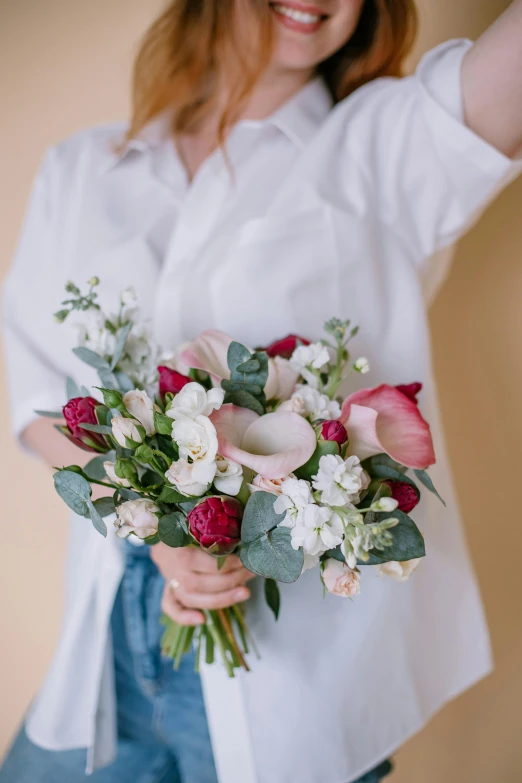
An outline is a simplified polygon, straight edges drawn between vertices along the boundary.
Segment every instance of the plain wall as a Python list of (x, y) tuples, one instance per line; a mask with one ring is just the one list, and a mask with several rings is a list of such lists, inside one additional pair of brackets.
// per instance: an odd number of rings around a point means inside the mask
[[(520, 566), (522, 523), (519, 509), (522, 361), (519, 345), (522, 328), (522, 222), (520, 218), (521, 180), (504, 193), (458, 247), (453, 273), (431, 313), (436, 368), (450, 452), (470, 544), (480, 581), (492, 633), (496, 664), (495, 674), (443, 710), (426, 729), (397, 754), (398, 769), (389, 783), (519, 783), (522, 778), (522, 644)], [(33, 175), (45, 148), (86, 125), (125, 118), (127, 112), (129, 72), (138, 37), (161, 4), (153, 0), (0, 0), (1, 150), (0, 208), (1, 212), (0, 257), (2, 276), (10, 262)], [(10, 437), (4, 379), (0, 389), (0, 447), (3, 523), (2, 528), (0, 686), (0, 749), (5, 747), (44, 676), (59, 629), (62, 600), (61, 590), (67, 511), (54, 492), (49, 471), (20, 452)], [(509, 4), (503, 0), (421, 0), (422, 30), (415, 56), (448, 37), (476, 37)]]

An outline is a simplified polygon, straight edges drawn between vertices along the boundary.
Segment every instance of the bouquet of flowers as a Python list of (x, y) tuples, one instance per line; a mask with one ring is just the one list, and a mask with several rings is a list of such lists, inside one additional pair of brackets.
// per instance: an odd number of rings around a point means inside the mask
[[(420, 414), (416, 400), (421, 384), (358, 390), (342, 400), (336, 394), (350, 372), (368, 373), (367, 359), (351, 360), (347, 345), (358, 333), (349, 323), (335, 318), (325, 324), (326, 337), (315, 344), (293, 334), (264, 348), (250, 349), (216, 330), (204, 331), (195, 341), (163, 355), (142, 321), (133, 291), (124, 291), (118, 315), (105, 314), (97, 301), (98, 278), (93, 278), (85, 295), (72, 282), (66, 286), (69, 296), (55, 317), (61, 323), (73, 313), (84, 313), (76, 355), (98, 372), (101, 384), (93, 393), (67, 379), (68, 401), (61, 412), (39, 414), (66, 419), (58, 429), (81, 448), (98, 454), (83, 469), (74, 464), (55, 470), (54, 487), (73, 512), (90, 519), (98, 532), (107, 536), (105, 518), (115, 513), (116, 534), (122, 538), (134, 536), (151, 545), (160, 542), (172, 547), (199, 546), (222, 563), (229, 554), (236, 552), (247, 569), (265, 579), (265, 597), (277, 620), (280, 604), (278, 582), (295, 582), (305, 569), (316, 567), (325, 590), (339, 596), (356, 596), (360, 591), (362, 567), (371, 566), (396, 579), (407, 579), (425, 553), (423, 536), (409, 514), (420, 500), (419, 484), (437, 493), (425, 469), (435, 461), (429, 426)], [(203, 653), (210, 664), (217, 648), (230, 677), (239, 666), (249, 669), (245, 657), (252, 643), (241, 604), (225, 609), (204, 612), (206, 623), (196, 628), (181, 626), (164, 616), (163, 650), (178, 666), (182, 657), (195, 643), (197, 668)], [(109, 496), (92, 501), (92, 484), (106, 486)]]

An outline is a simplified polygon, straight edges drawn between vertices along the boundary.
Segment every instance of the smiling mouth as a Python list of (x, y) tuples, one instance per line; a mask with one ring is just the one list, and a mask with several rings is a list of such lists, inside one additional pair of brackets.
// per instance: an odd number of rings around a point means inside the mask
[(298, 3), (287, 3), (271, 2), (270, 7), (280, 22), (289, 28), (299, 32), (310, 33), (314, 32), (319, 29), (328, 16), (317, 9)]

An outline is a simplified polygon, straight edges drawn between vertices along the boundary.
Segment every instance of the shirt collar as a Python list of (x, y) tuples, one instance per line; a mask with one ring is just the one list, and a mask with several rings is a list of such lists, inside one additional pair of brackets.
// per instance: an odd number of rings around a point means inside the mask
[[(303, 150), (325, 119), (333, 105), (333, 99), (323, 79), (318, 76), (309, 82), (270, 116), (263, 120), (243, 120), (238, 125), (261, 127), (268, 125), (278, 128), (292, 142)], [(172, 113), (170, 109), (164, 111), (146, 125), (135, 138), (131, 139), (121, 151), (112, 151), (109, 160), (103, 162), (100, 173), (107, 173), (134, 153), (144, 153), (152, 150), (168, 140), (171, 134)]]

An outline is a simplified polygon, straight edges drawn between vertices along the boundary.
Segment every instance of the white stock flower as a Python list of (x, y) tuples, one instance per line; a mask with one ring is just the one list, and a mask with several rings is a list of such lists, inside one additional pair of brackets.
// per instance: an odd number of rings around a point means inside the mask
[(321, 501), (332, 506), (343, 506), (350, 503), (358, 503), (360, 499), (359, 493), (369, 486), (370, 478), (361, 466), (359, 458), (353, 455), (344, 461), (339, 455), (328, 454), (322, 456), (319, 462), (319, 469), (317, 475), (313, 477), (313, 485), (315, 489), (321, 491)]
[(343, 539), (344, 528), (338, 516), (333, 514), (331, 510), (325, 506), (320, 506), (314, 503), (310, 503), (300, 512), (295, 525), (291, 530), (292, 544), (293, 549), (303, 548), (304, 553), (312, 556), (320, 554), (339, 545)]
[(165, 475), (168, 481), (180, 492), (185, 495), (192, 497), (200, 497), (206, 493), (210, 486), (211, 481), (198, 481), (193, 472), (199, 473), (195, 463), (190, 463), (186, 460), (181, 459), (173, 463)]
[(360, 357), (355, 361), (354, 365), (354, 369), (361, 374), (367, 374), (370, 370), (370, 365), (369, 360), (365, 357)]
[(296, 389), (292, 396), (292, 400), (300, 399), (300, 405), (304, 406), (305, 411), (312, 421), (318, 419), (322, 419), (326, 420), (337, 419), (341, 414), (341, 408), (339, 404), (336, 400), (330, 400), (327, 395), (321, 393), (316, 389), (309, 385), (302, 384), (296, 386)]
[(311, 555), (304, 553), (304, 561), (303, 566), (302, 573), (305, 571), (310, 570), (318, 565), (320, 561), (320, 555)]
[(214, 426), (208, 417), (198, 414), (195, 419), (183, 417), (174, 421), (172, 431), (172, 438), (178, 445), (180, 457), (184, 459), (189, 459), (194, 463), (193, 470), (194, 478), (201, 482), (213, 482), (216, 470), (215, 461), (217, 456), (218, 442), (216, 431)]
[(316, 387), (318, 383), (316, 372), (320, 370), (330, 361), (329, 353), (325, 345), (319, 343), (313, 343), (307, 346), (303, 345), (296, 348), (290, 359), (290, 365), (292, 369), (306, 379), (309, 384)]
[(239, 463), (217, 455), (216, 462), (216, 471), (214, 481), (214, 485), (218, 492), (228, 495), (235, 496), (240, 492), (243, 480), (243, 468)]
[(103, 464), (104, 469), (107, 476), (112, 483), (124, 487), (131, 487), (130, 483), (127, 479), (118, 477), (115, 472), (115, 463), (106, 460)]
[(225, 394), (224, 390), (217, 387), (207, 391), (201, 384), (194, 382), (186, 384), (183, 388), (174, 398), (166, 414), (175, 420), (183, 417), (194, 419), (199, 416), (203, 416), (208, 417), (214, 410), (218, 410), (222, 405)]
[(101, 310), (91, 309), (82, 314), (82, 321), (75, 324), (77, 331), (78, 344), (91, 350), (105, 358), (111, 357), (114, 352), (117, 338), (111, 331), (106, 328), (106, 316)]
[(127, 438), (137, 444), (142, 443), (144, 438), (144, 429), (139, 421), (121, 416), (114, 416), (111, 421), (112, 433), (118, 444), (124, 448), (128, 448)]
[(282, 526), (292, 528), (296, 523), (298, 516), (307, 505), (313, 502), (313, 498), (310, 483), (305, 480), (301, 480), (294, 478), (287, 478), (282, 482), (281, 489), (281, 493), (274, 503), (274, 509), (277, 514), (282, 514), (286, 513), (285, 519), (279, 524)]
[(392, 512), (396, 510), (398, 506), (398, 501), (390, 497), (381, 497), (371, 505), (372, 511), (383, 512)]
[(343, 597), (352, 597), (360, 593), (360, 573), (341, 562), (331, 558), (327, 560), (322, 572), (323, 582), (326, 588), (331, 594)]
[(413, 559), (408, 561), (390, 561), (381, 565), (378, 570), (381, 576), (387, 576), (399, 582), (403, 582), (409, 579), (420, 563), (420, 559)]
[(145, 391), (137, 390), (131, 390), (124, 394), (123, 398), (123, 402), (127, 411), (144, 426), (147, 436), (152, 436), (156, 432), (154, 424), (153, 407), (153, 401)]
[(119, 537), (126, 538), (132, 533), (142, 540), (157, 533), (159, 519), (156, 515), (161, 511), (154, 502), (148, 499), (138, 499), (125, 502), (117, 507), (117, 520), (113, 523), (117, 529), (115, 534)]
[(294, 393), (291, 399), (285, 401), (277, 407), (277, 412), (291, 412), (296, 413), (299, 415), (306, 416), (308, 412), (304, 401), (301, 396), (296, 393)]

